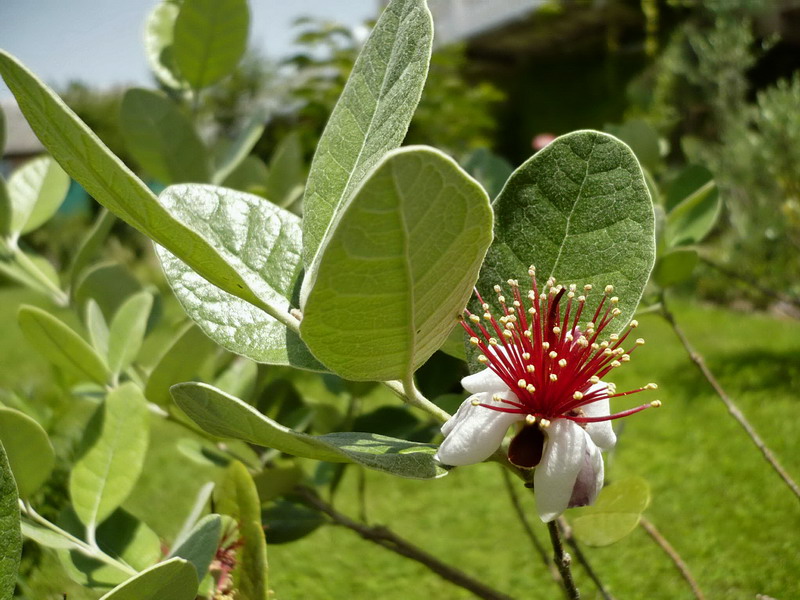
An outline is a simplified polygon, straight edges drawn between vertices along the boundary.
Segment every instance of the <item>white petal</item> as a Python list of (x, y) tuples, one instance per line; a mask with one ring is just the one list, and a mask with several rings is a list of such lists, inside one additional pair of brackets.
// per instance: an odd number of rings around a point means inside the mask
[(534, 474), (534, 486), (537, 509), (542, 522), (552, 521), (568, 507), (577, 478), (583, 466), (587, 442), (591, 444), (591, 439), (581, 426), (565, 419), (560, 419), (555, 421), (547, 428), (545, 446), (542, 460)]
[[(434, 457), (443, 464), (457, 466), (479, 463), (489, 457), (501, 444), (506, 432), (511, 424), (524, 418), (524, 415), (496, 411), (485, 407), (472, 405), (473, 400), (486, 404), (498, 404), (492, 400), (492, 394), (488, 393), (474, 394), (463, 402), (454, 416), (449, 419), (442, 428), (445, 438)], [(509, 399), (514, 399), (509, 392), (500, 395)]]
[[(610, 450), (616, 444), (616, 436), (614, 432), (610, 421), (600, 421), (602, 422), (586, 423), (586, 431), (591, 437), (593, 442), (602, 450)], [(610, 406), (608, 397), (606, 397), (581, 407), (586, 417), (593, 417), (608, 416), (610, 413)], [(601, 382), (591, 387), (587, 393), (591, 393), (600, 389), (604, 390), (608, 387), (607, 384)]]
[(583, 463), (573, 488), (568, 508), (593, 504), (603, 485), (604, 477), (604, 465), (600, 449), (589, 438), (586, 445)]
[(476, 394), (485, 392), (496, 393), (508, 391), (508, 387), (496, 373), (488, 367), (476, 373), (463, 378), (462, 377), (461, 384), (464, 389), (471, 394)]

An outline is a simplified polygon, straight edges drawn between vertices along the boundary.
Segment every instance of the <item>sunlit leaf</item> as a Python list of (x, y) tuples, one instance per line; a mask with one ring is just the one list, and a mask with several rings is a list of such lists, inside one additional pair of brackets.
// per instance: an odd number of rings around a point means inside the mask
[(421, 479), (440, 477), (448, 473), (433, 458), (437, 448), (429, 444), (421, 444), (368, 433), (341, 432), (318, 436), (312, 436), (296, 432), (266, 417), (251, 406), (208, 385), (199, 383), (186, 383), (173, 386), (171, 392), (176, 403), (191, 419), (207, 432), (222, 437), (236, 438), (297, 456), (333, 462), (354, 462), (370, 468), (403, 477)]
[(424, 0), (392, 0), (384, 10), (362, 50), (322, 135), (311, 166), (304, 197), (303, 241), (304, 247), (303, 260), (308, 272), (315, 272), (314, 260), (329, 228), (334, 225), (344, 201), (355, 191), (364, 178), (385, 154), (401, 144), (421, 94), (428, 70), (433, 33), (432, 19)]
[(230, 464), (220, 485), (215, 490), (215, 507), (220, 513), (231, 516), (238, 526), (237, 539), (241, 540), (241, 545), (237, 552), (238, 560), (232, 575), (235, 587), (243, 598), (250, 600), (267, 600), (269, 595), (268, 582), (267, 546), (261, 521), (261, 503), (254, 482), (247, 469), (242, 463), (235, 461)]
[(445, 341), (472, 291), (483, 258), (492, 238), (492, 214), (485, 191), (446, 155), (427, 147), (409, 147), (389, 152), (359, 188), (340, 215), (335, 230), (329, 233), (315, 277), (304, 280), (303, 291), (310, 290), (303, 306), (301, 336), (316, 357), (336, 374), (351, 380), (379, 380), (400, 379), (419, 368)]
[(108, 351), (108, 365), (113, 374), (117, 374), (125, 370), (135, 359), (141, 347), (153, 302), (153, 295), (145, 291), (130, 297), (118, 310), (109, 326)]
[(100, 600), (164, 600), (168, 598), (172, 600), (194, 600), (197, 593), (198, 585), (195, 569), (192, 564), (180, 558), (173, 558), (156, 565), (140, 573), (122, 584), (103, 596)]
[(101, 309), (94, 299), (89, 299), (86, 305), (86, 316), (85, 320), (88, 333), (92, 346), (101, 357), (108, 357), (108, 352), (109, 330)]
[[(164, 191), (161, 197), (186, 224), (196, 228), (209, 240), (215, 240), (224, 256), (249, 281), (262, 290), (261, 295), (273, 308), (273, 314), (288, 314), (302, 266), (300, 262), (301, 247), (299, 217), (256, 196), (213, 186), (173, 186)], [(187, 313), (209, 337), (227, 349), (256, 361), (273, 364), (290, 364), (297, 367), (318, 370), (324, 369), (310, 354), (298, 336), (277, 320), (259, 308), (216, 287), (161, 247), (157, 251), (170, 285)]]
[(594, 505), (576, 509), (568, 513), (575, 537), (580, 541), (591, 546), (604, 546), (613, 544), (629, 534), (638, 524), (642, 513), (650, 503), (650, 490), (648, 482), (638, 476), (625, 479), (617, 481), (602, 489)]
[(10, 408), (0, 407), (0, 440), (4, 446), (8, 462), (14, 475), (20, 497), (28, 498), (38, 490), (48, 479), (55, 464), (55, 455), (53, 447), (44, 429), (32, 418), (20, 412)]
[(128, 149), (141, 166), (151, 175), (164, 184), (191, 182), (203, 183), (210, 179), (209, 155), (206, 148), (188, 117), (169, 99), (162, 93), (145, 89), (131, 88), (124, 94), (120, 111), (120, 130)]
[(51, 157), (43, 156), (32, 160), (13, 172), (8, 182), (7, 192), (11, 207), (10, 232), (24, 234), (39, 227), (53, 216), (66, 198), (70, 183), (69, 177), (64, 171)]
[(223, 290), (263, 307), (257, 291), (251, 289), (234, 268), (225, 261), (214, 247), (200, 235), (178, 221), (160, 204), (152, 193), (99, 139), (64, 103), (58, 96), (9, 54), (0, 50), (0, 73), (15, 96), (22, 111), (38, 138), (69, 175), (84, 187), (91, 196), (128, 223), (190, 264), (200, 274)]
[(179, 5), (173, 2), (163, 1), (155, 6), (146, 19), (144, 37), (144, 47), (149, 66), (158, 79), (167, 86), (173, 88), (180, 88), (184, 86), (176, 66), (173, 54), (173, 45), (175, 21), (179, 12)]
[(19, 309), (18, 318), (20, 327), (27, 340), (46, 358), (55, 365), (85, 380), (90, 380), (103, 385), (108, 379), (109, 373), (104, 361), (86, 341), (61, 321), (46, 311), (36, 307), (24, 305)]
[(198, 90), (214, 83), (233, 72), (246, 48), (250, 17), (247, 0), (184, 0), (180, 7), (180, 11), (175, 21), (172, 52), (175, 63), (182, 77), (194, 88)]
[(15, 588), (22, 547), (22, 538), (20, 530), (20, 516), (17, 489), (2, 443), (0, 443), (0, 598), (12, 598)]
[(623, 329), (636, 309), (654, 263), (655, 243), (653, 206), (638, 162), (628, 147), (612, 136), (592, 131), (580, 131), (557, 138), (516, 170), (493, 205), (495, 213), (495, 238), (486, 258), (477, 287), (485, 296), (486, 302), (494, 302), (492, 287), (509, 279), (528, 280), (528, 267), (534, 264), (540, 286), (552, 275), (559, 283), (592, 284), (601, 291), (608, 284), (613, 285), (621, 314), (609, 328), (619, 330)]
[(149, 415), (144, 397), (137, 386), (129, 382), (109, 392), (102, 406), (90, 424), (84, 438), (85, 451), (75, 464), (70, 474), (69, 490), (75, 512), (90, 531), (101, 523), (128, 497), (141, 472), (149, 439)]

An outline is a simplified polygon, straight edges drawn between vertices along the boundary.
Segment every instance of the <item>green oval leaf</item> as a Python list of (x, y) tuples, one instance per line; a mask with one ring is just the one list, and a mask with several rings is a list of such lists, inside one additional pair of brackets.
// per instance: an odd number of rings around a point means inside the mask
[(22, 547), (22, 539), (20, 527), (20, 516), (17, 489), (2, 443), (0, 443), (0, 598), (12, 598), (15, 588)]
[(143, 571), (103, 596), (100, 600), (164, 600), (168, 598), (172, 600), (194, 600), (198, 587), (198, 582), (194, 567), (188, 562), (179, 558), (173, 558)]
[(100, 307), (94, 299), (90, 298), (86, 305), (86, 315), (85, 320), (88, 333), (92, 346), (101, 357), (108, 355), (109, 330)]
[(172, 345), (167, 348), (151, 372), (145, 388), (145, 396), (149, 401), (162, 406), (167, 406), (170, 402), (169, 387), (174, 384), (195, 377), (201, 363), (214, 349), (214, 343), (199, 329), (190, 323), (176, 334), (176, 338)]
[(238, 461), (233, 461), (227, 469), (220, 485), (215, 488), (215, 505), (218, 511), (233, 518), (238, 529), (237, 539), (241, 541), (241, 545), (237, 552), (238, 559), (232, 575), (235, 588), (243, 598), (250, 600), (268, 600), (269, 595), (268, 582), (267, 547), (261, 520), (261, 504), (255, 484), (246, 467)]
[(233, 72), (246, 49), (250, 16), (246, 0), (183, 0), (179, 13), (175, 21), (172, 50), (175, 63), (181, 75), (191, 86), (197, 90), (207, 87)]
[(21, 526), (21, 530), (24, 537), (33, 541), (42, 546), (55, 549), (79, 550), (81, 547), (62, 535), (48, 529), (22, 521)]
[(85, 449), (84, 453), (75, 464), (70, 476), (69, 489), (76, 514), (91, 532), (105, 520), (129, 495), (141, 472), (148, 444), (149, 432), (149, 415), (144, 397), (136, 385), (129, 382), (109, 392), (100, 410), (90, 423), (84, 439)]
[(264, 132), (266, 119), (261, 115), (257, 114), (248, 121), (237, 136), (226, 148), (220, 159), (212, 179), (212, 183), (219, 184), (227, 179), (229, 175), (235, 171), (249, 155)]
[(109, 373), (104, 361), (86, 341), (61, 321), (46, 311), (36, 307), (24, 305), (19, 309), (18, 318), (20, 327), (27, 340), (44, 356), (52, 363), (84, 380), (90, 380), (103, 385), (109, 379)]
[(45, 431), (35, 420), (20, 412), (10, 408), (0, 407), (0, 440), (5, 448), (7, 458), (15, 478), (20, 497), (28, 498), (37, 491), (47, 481), (55, 464), (55, 453), (52, 445)]
[(125, 370), (137, 356), (143, 342), (147, 324), (153, 302), (153, 297), (151, 293), (144, 291), (129, 297), (118, 310), (110, 324), (108, 342), (108, 364), (112, 373), (117, 374)]
[(220, 255), (217, 250), (199, 235), (175, 219), (166, 208), (161, 206), (150, 191), (48, 87), (10, 55), (0, 50), (0, 73), (15, 96), (23, 113), (39, 139), (69, 175), (79, 183), (101, 204), (131, 225), (184, 260), (204, 277), (222, 289), (263, 308), (264, 303), (242, 278)]
[(698, 261), (698, 254), (694, 249), (686, 248), (679, 248), (668, 252), (658, 258), (653, 274), (654, 281), (660, 286), (664, 288), (680, 283), (690, 278)]
[(38, 228), (53, 216), (66, 198), (70, 183), (69, 177), (51, 157), (43, 156), (28, 162), (11, 174), (7, 191), (10, 203), (11, 215), (9, 227), (12, 234), (23, 234)]
[[(181, 220), (218, 245), (226, 257), (246, 279), (262, 290), (262, 296), (270, 302), (274, 313), (288, 313), (302, 267), (300, 260), (301, 247), (299, 217), (256, 196), (213, 186), (188, 185), (168, 187), (160, 197)], [(313, 358), (295, 333), (261, 309), (228, 293), (208, 282), (186, 264), (161, 247), (156, 249), (171, 287), (187, 313), (209, 337), (227, 349), (256, 361), (273, 364), (287, 364), (313, 370), (323, 370), (322, 366)]]
[(222, 534), (222, 519), (217, 513), (206, 516), (197, 523), (183, 542), (171, 551), (169, 557), (179, 557), (185, 559), (193, 565), (197, 573), (198, 580), (202, 580), (206, 574), (218, 548)]
[(120, 130), (128, 149), (141, 166), (151, 175), (163, 184), (190, 182), (207, 182), (210, 178), (210, 168), (208, 152), (189, 118), (170, 100), (163, 93), (133, 87), (124, 94), (120, 111)]
[(437, 446), (405, 441), (375, 434), (349, 432), (335, 433), (319, 436), (312, 436), (293, 431), (259, 413), (251, 406), (208, 385), (199, 383), (183, 383), (172, 387), (171, 392), (176, 403), (191, 419), (207, 432), (217, 436), (240, 439), (297, 456), (332, 462), (353, 462), (369, 468), (408, 478), (423, 479), (442, 477), (448, 472), (433, 459)]
[(302, 194), (305, 179), (304, 172), (303, 152), (299, 134), (295, 132), (285, 137), (276, 148), (270, 162), (266, 183), (266, 196), (273, 202), (283, 207), (287, 207)]
[(178, 3), (165, 0), (155, 6), (146, 19), (144, 37), (144, 47), (149, 66), (158, 79), (167, 86), (176, 89), (184, 86), (175, 63), (173, 52), (174, 27), (180, 8)]
[(575, 509), (571, 513), (572, 517), (570, 521), (573, 529), (573, 533), (578, 540), (591, 546), (604, 546), (613, 544), (629, 534), (638, 524), (642, 513), (650, 503), (650, 490), (648, 482), (637, 476), (614, 482), (602, 489), (594, 505)]
[(312, 265), (324, 238), (342, 205), (386, 152), (399, 146), (405, 136), (422, 91), (429, 67), (433, 31), (432, 19), (425, 0), (392, 0), (384, 10), (362, 50), (322, 135), (312, 162), (304, 197), (304, 218), (303, 223), (304, 263), (309, 273), (316, 269)]
[(721, 210), (721, 202), (716, 184), (713, 180), (706, 183), (686, 198), (668, 213), (666, 223), (665, 237), (668, 245), (673, 246), (699, 243), (708, 235), (715, 225)]
[(564, 283), (593, 284), (601, 289), (608, 284), (614, 285), (621, 314), (612, 326), (620, 331), (630, 319), (637, 307), (655, 260), (655, 240), (653, 207), (639, 164), (629, 148), (614, 137), (594, 131), (578, 131), (558, 138), (518, 168), (514, 173), (493, 205), (495, 212), (495, 239), (487, 255), (477, 288), (483, 292), (511, 278), (526, 280), (530, 264), (536, 265), (538, 279), (541, 285), (551, 276)]
[(402, 379), (420, 367), (444, 342), (467, 302), (491, 239), (492, 213), (485, 191), (446, 155), (426, 147), (407, 147), (388, 153), (346, 205), (323, 248), (316, 276), (305, 279), (302, 289), (307, 293), (300, 335), (317, 358), (336, 374), (351, 380), (379, 380)]

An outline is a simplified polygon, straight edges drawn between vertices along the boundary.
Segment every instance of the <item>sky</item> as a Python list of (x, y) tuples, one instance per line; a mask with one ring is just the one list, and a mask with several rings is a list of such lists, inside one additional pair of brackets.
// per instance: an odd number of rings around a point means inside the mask
[[(152, 80), (147, 64), (141, 39), (146, 16), (159, 0), (0, 0), (0, 47), (16, 56), (36, 74), (50, 84), (59, 87), (76, 78), (100, 89), (125, 84), (151, 85)], [(370, 18), (375, 18), (379, 0), (250, 0), (251, 14), (250, 47), (261, 48), (269, 57), (278, 59), (291, 54), (294, 34), (291, 24), (297, 17), (309, 15), (355, 26)], [(9, 99), (11, 95), (4, 83), (0, 80), (0, 100)]]

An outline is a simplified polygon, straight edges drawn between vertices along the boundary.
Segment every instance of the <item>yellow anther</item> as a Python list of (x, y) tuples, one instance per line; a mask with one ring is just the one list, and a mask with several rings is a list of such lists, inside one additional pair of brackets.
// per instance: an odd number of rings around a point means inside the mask
[(525, 422), (529, 425), (534, 425), (536, 422), (536, 418), (534, 415), (528, 414), (525, 418)]
[(530, 364), (526, 366), (526, 372), (530, 373), (534, 373), (535, 371), (535, 366)]
[(600, 378), (598, 376), (594, 375), (589, 378), (590, 383), (595, 384), (596, 384), (600, 382)]
[(605, 348), (603, 351), (603, 355), (605, 356), (609, 356), (615, 353), (609, 348)]
[(623, 348), (616, 348), (614, 351), (616, 355), (620, 356), (625, 354), (625, 352)]
[(553, 334), (558, 335), (560, 335), (561, 331), (561, 328), (557, 326), (554, 326), (552, 330)]
[(585, 348), (589, 346), (589, 342), (587, 341), (589, 340), (584, 337), (582, 337), (578, 339), (578, 344), (583, 348)]
[(660, 400), (655, 400), (650, 403), (650, 406), (656, 408), (661, 407), (662, 403)]
[(528, 329), (527, 329), (523, 331), (523, 335), (528, 338), (532, 338), (532, 332)]
[(486, 356), (482, 355), (479, 355), (477, 359), (479, 362), (483, 364), (488, 362), (488, 358)]
[(508, 285), (512, 287), (518, 287), (518, 280), (512, 279), (508, 279), (510, 280), (507, 280)]
[(579, 401), (583, 399), (583, 393), (579, 392), (581, 391), (576, 391), (573, 395), (573, 399)]
[(599, 344), (596, 343), (596, 342), (591, 344), (591, 348), (594, 350), (598, 350), (600, 348)]
[(515, 308), (519, 308), (521, 307), (521, 303), (519, 301), (515, 300), (513, 303), (513, 305)]
[(558, 378), (556, 374), (552, 373), (549, 377), (550, 381), (554, 382), (558, 380)]
[(616, 368), (622, 365), (621, 364), (619, 361), (615, 360), (610, 363), (610, 365), (611, 367)]
[(569, 299), (573, 299), (575, 297), (575, 293), (572, 291), (571, 291), (567, 293), (568, 300)]
[(550, 346), (549, 342), (543, 342), (542, 345), (543, 350), (548, 350)]
[(635, 328), (638, 327), (639, 324), (637, 320), (632, 320), (629, 325), (631, 328)]
[(595, 327), (595, 323), (591, 321), (590, 321), (586, 323), (587, 330), (592, 329), (592, 331)]
[(558, 365), (562, 368), (566, 367), (567, 363), (567, 361), (563, 358), (559, 360)]
[(471, 405), (476, 407), (480, 405), (480, 403), (479, 401), (474, 399), (474, 400), (471, 401)]
[(492, 321), (492, 317), (491, 313), (487, 312), (485, 314), (484, 312), (483, 318), (488, 321)]
[(480, 317), (478, 315), (472, 314), (469, 318), (473, 323), (477, 323), (480, 321)]
[(526, 387), (526, 391), (532, 394), (534, 393), (536, 388), (531, 384), (528, 384)]
[(653, 390), (658, 389), (658, 385), (655, 383), (651, 383), (653, 382), (649, 383), (645, 386), (645, 389), (649, 390)]
[(558, 355), (556, 351), (553, 351), (549, 352), (549, 356), (552, 360), (553, 359), (557, 358)]
[(612, 334), (609, 336), (609, 340), (612, 341), (618, 341), (619, 337), (619, 335), (617, 334)]
[(575, 292), (577, 289), (577, 285), (575, 284), (570, 284), (569, 287), (569, 291), (571, 292)]
[(630, 355), (626, 354), (624, 354), (620, 357), (620, 361), (623, 362), (629, 362), (630, 360)]
[(517, 384), (520, 389), (526, 389), (527, 384), (526, 380), (521, 378), (521, 379), (518, 380)]
[(608, 382), (607, 387), (607, 393), (611, 395), (615, 394), (616, 392), (617, 387), (615, 383)]
[(574, 340), (574, 336), (570, 333), (565, 336), (565, 340), (569, 342), (573, 342)]
[(494, 285), (493, 288), (496, 293), (500, 293), (501, 291), (501, 287), (498, 285)]
[(638, 338), (635, 343), (638, 345), (643, 345), (645, 344), (645, 340), (642, 338)]
[(579, 303), (585, 303), (586, 299), (587, 298), (583, 295), (580, 296), (579, 295), (577, 299)]
[(607, 341), (603, 341), (600, 343), (600, 347), (606, 349), (604, 348), (608, 348), (609, 344), (609, 342)]
[(615, 296), (610, 298), (610, 302), (613, 304), (618, 304), (619, 302), (619, 298)]
[(528, 313), (532, 316), (534, 316), (536, 313), (536, 309), (532, 307), (528, 309)]
[(506, 299), (503, 295), (499, 295), (498, 298), (498, 302), (505, 305)]
[(610, 294), (613, 293), (614, 289), (614, 286), (612, 285), (607, 285), (604, 290), (606, 294)]
[(543, 292), (539, 295), (540, 300), (544, 301), (547, 300), (547, 294)]
[(504, 337), (508, 339), (512, 339), (513, 337), (513, 332), (509, 330), (504, 330), (503, 333)]
[(505, 328), (513, 330), (515, 326), (513, 321), (511, 320), (507, 320), (507, 321), (505, 324)]
[(539, 425), (541, 429), (547, 429), (550, 425), (550, 421), (547, 419), (541, 418), (539, 421)]
[(490, 309), (490, 307), (488, 303), (483, 303), (481, 306), (483, 311), (489, 311)]
[(489, 338), (488, 342), (491, 346), (495, 346), (498, 345), (498, 341), (496, 338), (490, 337), (492, 338)]
[(480, 342), (479, 338), (478, 338), (474, 336), (472, 337), (470, 337), (470, 343), (477, 346)]
[(591, 284), (586, 284), (583, 289), (587, 292), (591, 291), (593, 287)]
[(530, 353), (526, 352), (525, 351), (522, 355), (523, 360), (530, 360), (531, 356)]
[(616, 308), (611, 311), (612, 316), (614, 316), (615, 317), (620, 315), (621, 314), (621, 310), (617, 308)]

